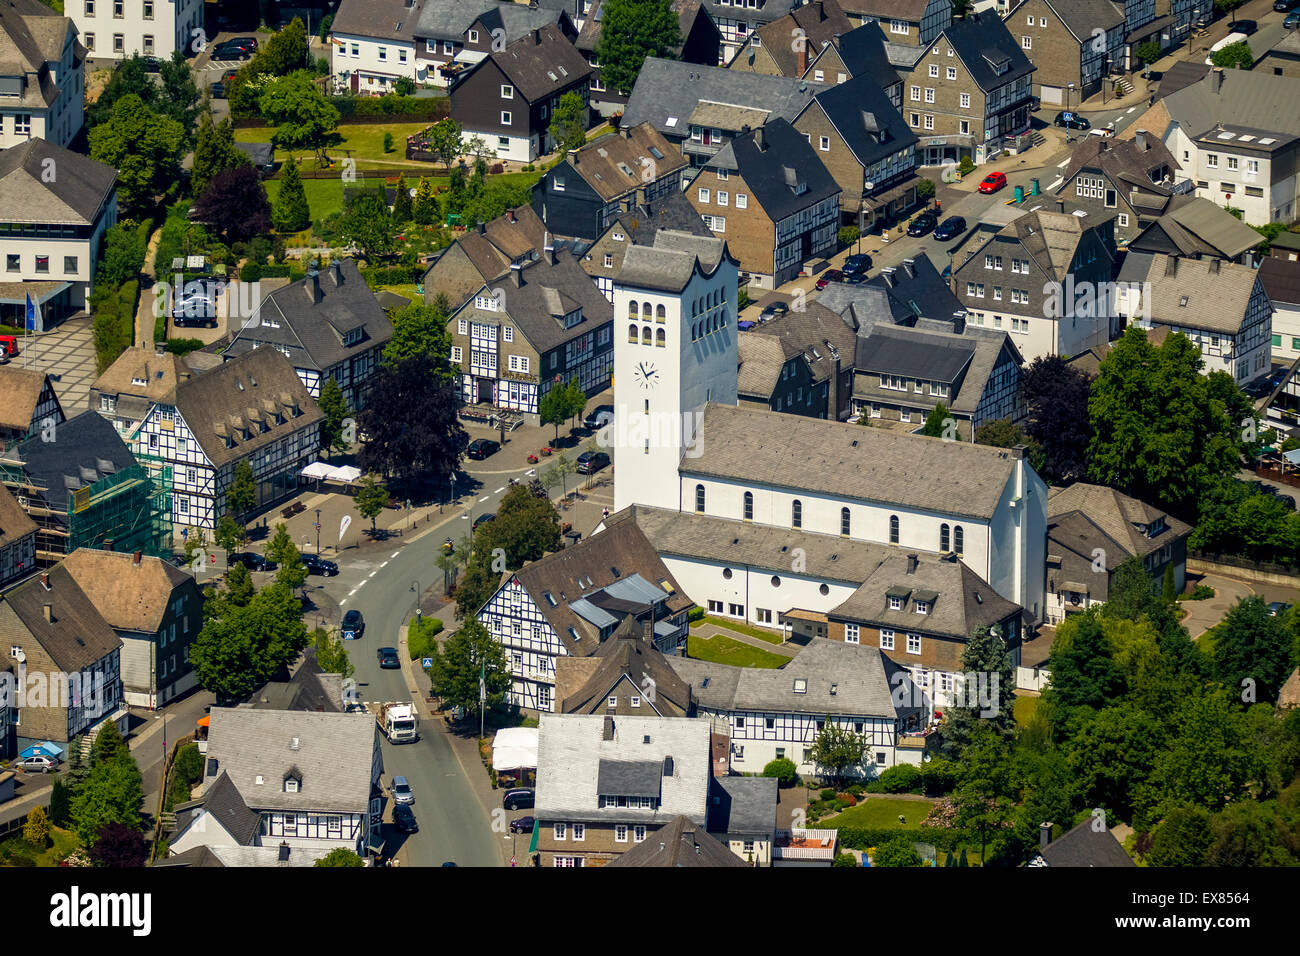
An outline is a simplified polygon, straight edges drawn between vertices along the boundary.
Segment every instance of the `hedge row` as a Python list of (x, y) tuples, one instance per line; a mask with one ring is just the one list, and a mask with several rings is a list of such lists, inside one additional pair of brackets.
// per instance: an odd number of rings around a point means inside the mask
[(417, 97), (388, 94), (376, 97), (346, 96), (332, 97), (328, 100), (339, 112), (341, 122), (351, 121), (362, 121), (367, 118), (400, 116), (416, 119), (430, 119), (436, 121), (449, 116), (449, 97)]
[(105, 286), (98, 286), (92, 296), (91, 307), (93, 315), (93, 337), (96, 354), (97, 373), (101, 374), (133, 343), (138, 291), (138, 281), (132, 280), (115, 290)]
[(295, 282), (304, 278), (306, 274), (305, 270), (292, 266), (287, 263), (267, 264), (260, 266), (260, 278), (288, 278)]
[(838, 829), (840, 845), (844, 848), (863, 850), (881, 845), (900, 836), (905, 836), (913, 842), (922, 842), (932, 844), (938, 848), (948, 851), (955, 851), (971, 842), (971, 836), (966, 830), (924, 826), (917, 828), (888, 827), (884, 828), (847, 827)]
[(424, 265), (409, 266), (365, 267), (361, 270), (364, 279), (371, 288), (388, 285), (395, 285), (421, 282), (425, 269)]

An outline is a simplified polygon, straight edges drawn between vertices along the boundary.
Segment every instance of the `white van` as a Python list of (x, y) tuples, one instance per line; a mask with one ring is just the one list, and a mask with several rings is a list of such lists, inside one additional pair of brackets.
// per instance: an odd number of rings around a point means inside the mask
[(1209, 54), (1204, 62), (1208, 65), (1213, 66), (1213, 55), (1222, 49), (1233, 44), (1246, 42), (1248, 39), (1247, 35), (1243, 33), (1234, 32), (1229, 34), (1210, 48)]

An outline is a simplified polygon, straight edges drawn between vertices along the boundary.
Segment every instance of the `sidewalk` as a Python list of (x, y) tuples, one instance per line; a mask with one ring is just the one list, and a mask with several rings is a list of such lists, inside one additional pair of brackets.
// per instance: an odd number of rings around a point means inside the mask
[[(1181, 622), (1193, 640), (1197, 640), (1208, 630), (1222, 621), (1229, 611), (1241, 598), (1250, 596), (1256, 593), (1255, 589), (1247, 582), (1217, 574), (1203, 574), (1198, 582), (1215, 588), (1215, 596), (1204, 600), (1179, 602), (1179, 606), (1188, 612)], [(1188, 578), (1194, 577), (1195, 572), (1188, 572)]]

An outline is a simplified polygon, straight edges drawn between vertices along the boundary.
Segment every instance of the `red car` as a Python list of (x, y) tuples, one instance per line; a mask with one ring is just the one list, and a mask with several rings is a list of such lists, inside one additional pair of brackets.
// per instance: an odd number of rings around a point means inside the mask
[(6, 357), (12, 357), (18, 354), (18, 346), (17, 337), (12, 335), (0, 335), (0, 354)]
[(826, 272), (816, 281), (816, 290), (823, 290), (826, 286), (832, 282), (840, 282), (843, 278), (843, 273), (839, 270), (832, 269)]
[(979, 192), (985, 194), (990, 194), (999, 190), (1007, 185), (1007, 180), (1005, 174), (1000, 172), (994, 172), (987, 175), (977, 188)]

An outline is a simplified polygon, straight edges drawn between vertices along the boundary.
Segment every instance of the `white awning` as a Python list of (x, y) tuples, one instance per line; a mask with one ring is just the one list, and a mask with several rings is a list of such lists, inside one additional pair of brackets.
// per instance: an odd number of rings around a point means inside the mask
[(538, 728), (505, 728), (496, 732), (493, 745), (493, 769), (499, 771), (537, 768), (538, 758)]
[(318, 461), (312, 463), (301, 470), (300, 475), (311, 478), (324, 479), (330, 477), (333, 471), (333, 467), (324, 462)]
[(312, 463), (301, 470), (299, 474), (306, 477), (346, 483), (350, 483), (358, 479), (361, 475), (361, 470), (353, 466), (332, 466), (324, 462), (317, 461)]

